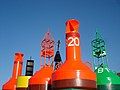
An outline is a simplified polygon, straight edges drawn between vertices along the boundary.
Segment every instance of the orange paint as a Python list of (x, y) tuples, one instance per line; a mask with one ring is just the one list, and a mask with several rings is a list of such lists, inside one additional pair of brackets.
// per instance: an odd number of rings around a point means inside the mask
[(23, 58), (23, 54), (19, 52), (17, 53), (15, 53), (14, 63), (12, 76), (8, 82), (3, 85), (2, 90), (16, 90), (16, 84), (17, 78), (20, 74), (21, 76), (22, 70)]
[(32, 76), (29, 81), (29, 85), (34, 84), (45, 84), (47, 82), (51, 83), (48, 81), (52, 78), (51, 77), (53, 71), (53, 67), (49, 66), (45, 66), (43, 67)]
[[(41, 69), (34, 74), (29, 80), (29, 90), (45, 90), (49, 90), (48, 86), (51, 85), (51, 78), (53, 71), (53, 67), (52, 67), (49, 65), (44, 65)], [(43, 89), (42, 87), (43, 85)], [(46, 89), (46, 88), (47, 88), (48, 89)]]
[[(45, 34), (45, 36), (42, 41), (41, 44), (40, 59), (40, 65), (42, 66), (39, 71), (36, 72), (29, 80), (29, 90), (49, 90), (49, 88), (52, 88), (47, 86), (51, 86), (51, 76), (53, 72), (53, 67), (54, 66), (50, 65), (51, 60), (54, 55), (54, 41), (49, 31)], [(44, 62), (43, 64), (42, 59), (43, 57)], [(48, 59), (48, 63), (47, 61)]]
[(83, 80), (91, 80), (95, 81), (96, 80), (96, 76), (94, 72), (87, 66), (83, 63), (82, 62), (81, 54), (80, 41), (80, 35), (78, 31), (79, 26), (79, 22), (77, 20), (73, 19), (69, 20), (66, 23), (66, 33), (65, 31), (66, 35), (66, 58), (65, 62), (59, 69), (54, 72), (52, 76), (52, 80), (53, 82), (57, 80), (59, 80), (74, 79), (79, 78)]

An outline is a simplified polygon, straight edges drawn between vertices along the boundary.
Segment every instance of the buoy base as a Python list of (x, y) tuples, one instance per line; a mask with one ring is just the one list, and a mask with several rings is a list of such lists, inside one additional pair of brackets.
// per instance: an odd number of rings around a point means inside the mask
[[(52, 85), (53, 89), (54, 90), (66, 90), (66, 89), (69, 90), (71, 88), (75, 88), (72, 90), (78, 90), (76, 89), (83, 90), (96, 90), (96, 82), (92, 80), (85, 80), (81, 79), (77, 78), (79, 79), (69, 79), (59, 80), (53, 81)], [(68, 88), (69, 89), (67, 89), (67, 88)]]
[(27, 90), (52, 90), (51, 85), (49, 84), (35, 84), (33, 85), (29, 85), (29, 89)]
[(28, 90), (28, 88), (16, 88), (16, 90)]
[(73, 88), (66, 88), (64, 89), (52, 89), (55, 90), (96, 90), (94, 89), (85, 89)]

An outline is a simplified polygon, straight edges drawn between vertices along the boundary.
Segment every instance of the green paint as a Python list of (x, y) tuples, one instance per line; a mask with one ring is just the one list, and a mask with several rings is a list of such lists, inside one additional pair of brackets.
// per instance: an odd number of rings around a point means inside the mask
[(98, 31), (98, 28), (96, 31), (96, 38), (91, 42), (92, 46), (92, 52), (93, 50), (92, 54), (94, 57), (99, 58), (106, 56), (105, 42), (102, 38)]
[(96, 74), (97, 86), (97, 90), (120, 90), (120, 77), (115, 73), (108, 68), (108, 60), (106, 56), (107, 56), (106, 51), (105, 41), (104, 41), (98, 31), (98, 29), (96, 29), (96, 38), (91, 42), (92, 48), (92, 56), (94, 57), (93, 61), (94, 69)]
[(98, 86), (97, 90), (120, 90), (120, 85), (115, 85), (111, 84), (113, 85), (98, 85), (97, 88)]
[(120, 86), (120, 77), (116, 75), (117, 74), (108, 69), (109, 68), (105, 65), (103, 65), (99, 66), (95, 71), (97, 76), (97, 85), (101, 85), (114, 84), (119, 84)]
[(106, 49), (105, 42), (102, 38), (99, 32), (98, 31), (98, 27), (96, 30), (96, 36), (94, 40), (93, 39), (91, 43), (92, 49), (92, 56), (95, 58), (93, 60), (94, 70), (96, 70), (96, 68), (100, 66), (102, 64), (107, 65), (108, 64), (108, 60), (106, 56), (107, 56)]

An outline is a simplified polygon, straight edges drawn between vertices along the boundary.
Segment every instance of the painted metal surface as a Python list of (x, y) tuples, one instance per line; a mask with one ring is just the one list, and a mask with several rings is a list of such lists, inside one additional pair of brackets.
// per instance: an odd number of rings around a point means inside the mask
[[(41, 67), (40, 70), (36, 71), (36, 73), (30, 78), (29, 83), (29, 90), (49, 90), (51, 87), (51, 78), (53, 71), (53, 65), (50, 64), (50, 62), (51, 62), (54, 55), (54, 41), (50, 33), (51, 32), (47, 32), (45, 35), (45, 36), (42, 41), (41, 44), (40, 59), (41, 64), (40, 62)], [(44, 61), (44, 63), (42, 63), (42, 58)]]
[(9, 81), (4, 84), (2, 88), (2, 90), (16, 90), (16, 85), (18, 76), (20, 76), (22, 72), (23, 56), (24, 55), (20, 52), (16, 53), (15, 54), (14, 63), (13, 67), (13, 71), (12, 76)]
[(17, 83), (17, 88), (28, 88), (29, 80), (31, 77), (32, 76), (18, 76)]
[(57, 70), (60, 66), (61, 68), (62, 62), (63, 64), (61, 57), (59, 49), (60, 45), (60, 40), (58, 40), (57, 45), (57, 49), (56, 53), (54, 57), (55, 67), (54, 65), (54, 70)]
[(33, 75), (34, 65), (34, 60), (31, 60), (31, 57), (30, 60), (27, 60), (26, 67), (25, 77), (26, 76), (32, 76)]
[(50, 32), (48, 31), (45, 35), (42, 41), (41, 46), (41, 57), (50, 58), (54, 56), (54, 41), (53, 37), (52, 37)]
[(49, 87), (47, 86), (51, 85), (51, 76), (53, 72), (53, 67), (49, 66), (45, 66), (43, 67), (32, 76), (29, 81), (29, 90), (48, 90)]
[(110, 70), (107, 66), (102, 65), (95, 70), (97, 77), (97, 86), (98, 90), (119, 90), (120, 88), (120, 77), (115, 74), (117, 73), (112, 73), (114, 72)]
[(83, 89), (88, 88), (86, 89), (92, 88), (93, 90), (96, 89), (96, 82), (95, 84), (96, 77), (95, 73), (88, 67), (83, 63), (82, 62), (81, 56), (80, 39), (80, 35), (78, 31), (79, 26), (79, 22), (78, 21), (74, 19), (71, 19), (66, 22), (66, 33), (65, 31), (66, 35), (66, 59), (64, 64), (63, 62), (63, 65), (52, 74), (52, 85), (55, 90), (58, 89), (74, 88), (76, 87), (80, 89), (81, 88), (85, 88)]
[(97, 85), (101, 85), (112, 84), (120, 84), (120, 77), (115, 74), (117, 73), (113, 73), (107, 66), (102, 65), (95, 70), (95, 71), (97, 75)]
[(95, 71), (97, 78), (96, 77), (97, 81), (97, 89), (100, 90), (120, 90), (120, 77), (115, 73), (111, 70), (109, 69), (108, 65), (108, 61), (106, 56), (107, 56), (106, 50), (105, 47), (105, 42), (102, 38), (100, 34), (99, 34), (97, 30), (96, 34), (96, 38), (92, 41), (92, 47), (93, 51), (92, 51), (93, 53), (92, 54), (94, 58), (94, 63), (93, 61)]

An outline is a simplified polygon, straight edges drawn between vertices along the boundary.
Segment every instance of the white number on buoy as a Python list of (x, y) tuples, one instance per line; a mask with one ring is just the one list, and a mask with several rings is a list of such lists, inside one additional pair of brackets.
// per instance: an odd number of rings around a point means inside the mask
[(98, 71), (98, 73), (103, 73), (103, 68), (99, 68)]
[(68, 41), (68, 46), (79, 46), (79, 42), (80, 44), (79, 39), (78, 37), (69, 37), (68, 39), (69, 43)]

